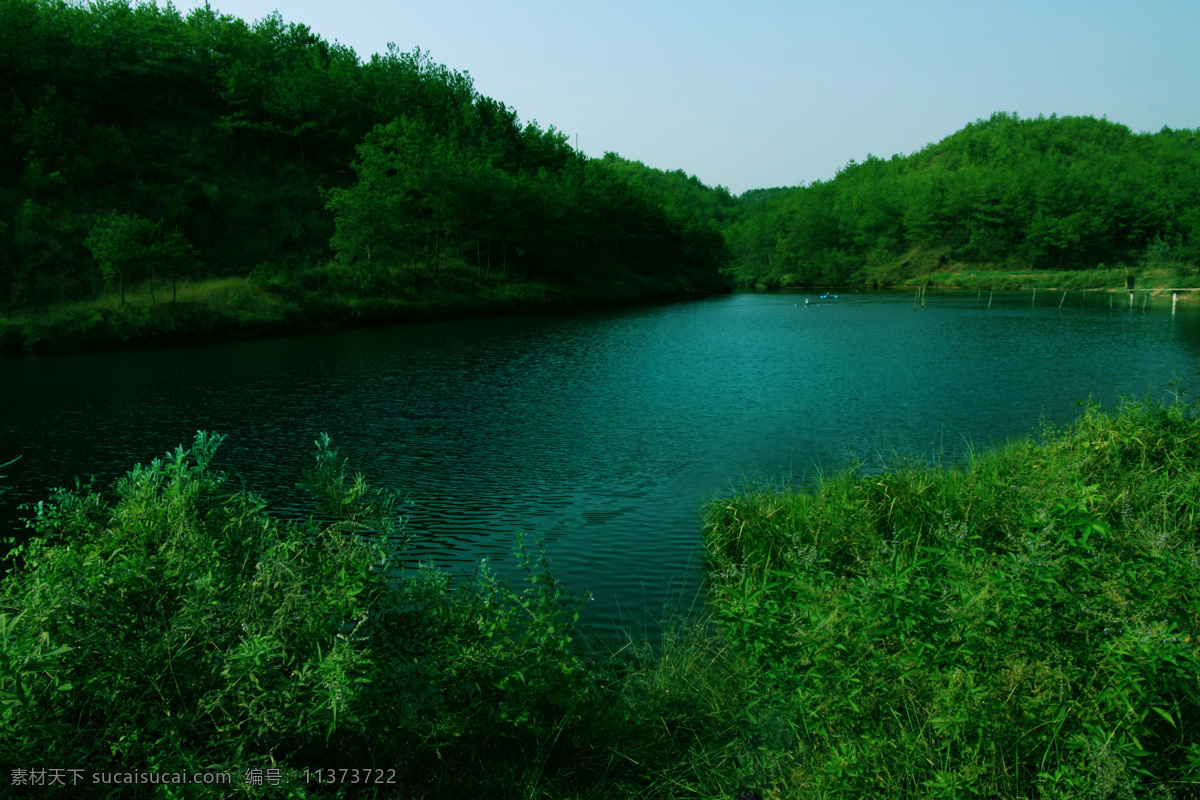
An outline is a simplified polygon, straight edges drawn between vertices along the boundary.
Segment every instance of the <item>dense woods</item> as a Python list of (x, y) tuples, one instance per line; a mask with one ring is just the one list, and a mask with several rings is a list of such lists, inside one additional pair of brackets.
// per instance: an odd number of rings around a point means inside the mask
[(81, 4), (50, 0), (0, 0), (0, 253), (0, 302), (11, 308), (92, 296), (101, 291), (149, 281), (165, 286), (182, 278), (255, 275), (277, 292), (308, 288), (388, 294), (440, 282), (450, 270), (473, 281), (535, 281), (600, 293), (622, 281), (645, 293), (714, 282), (726, 254), (721, 237), (601, 161), (581, 156), (556, 129), (520, 121), (515, 110), (476, 91), (469, 76), (433, 62), (426, 53), (391, 50), (362, 61), (350, 48), (326, 42), (303, 25), (284, 22), (278, 14), (251, 24), (203, 7), (184, 16), (174, 8), (111, 0)]
[(832, 179), (792, 189), (755, 190), (740, 196), (744, 216), (724, 229), (743, 279), (802, 284), (884, 282), (957, 264), (1006, 269), (1065, 270), (1127, 265), (1195, 264), (1200, 254), (1200, 131), (1166, 129), (1154, 134), (1135, 134), (1121, 124), (1090, 117), (1020, 119), (1016, 114), (997, 113), (913, 154), (885, 160), (869, 155), (863, 163), (851, 162)]
[(1192, 280), (1200, 254), (1200, 145), (1193, 129), (1139, 134), (1106, 119), (995, 114), (911, 155), (851, 162), (832, 179), (804, 186), (755, 189), (736, 197), (680, 170), (662, 171), (612, 153), (589, 160), (554, 128), (520, 120), (516, 110), (475, 90), (470, 76), (434, 62), (426, 52), (390, 49), (367, 59), (275, 14), (251, 24), (205, 7), (188, 12), (127, 1), (0, 0), (0, 347), (22, 349), (44, 342), (111, 340), (328, 318), (386, 318), (676, 294), (686, 289), (721, 290), (732, 284), (884, 286), (940, 270), (1070, 270), (1175, 267), (1174, 274)]

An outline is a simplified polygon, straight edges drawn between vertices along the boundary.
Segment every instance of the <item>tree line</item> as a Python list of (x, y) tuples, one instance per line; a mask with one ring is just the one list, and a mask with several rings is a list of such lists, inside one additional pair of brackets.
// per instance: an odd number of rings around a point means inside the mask
[(362, 60), (347, 46), (328, 43), (301, 24), (286, 23), (277, 13), (253, 24), (203, 7), (184, 15), (172, 7), (118, 0), (0, 0), (0, 253), (0, 302), (12, 307), (88, 296), (132, 281), (169, 283), (183, 277), (241, 275), (264, 269), (283, 281), (316, 264), (335, 265), (347, 272), (362, 293), (377, 290), (385, 272), (392, 284), (437, 281), (450, 263), (482, 275), (573, 286), (631, 279), (679, 286), (715, 282), (727, 254), (722, 236), (598, 159), (588, 159), (570, 147), (564, 134), (518, 118), (516, 110), (475, 90), (470, 76), (434, 63), (426, 52), (389, 50)]
[(886, 160), (870, 155), (861, 164), (852, 161), (833, 178), (801, 187), (751, 191), (741, 196), (742, 217), (722, 227), (739, 271), (748, 279), (772, 278), (783, 282), (845, 284), (883, 273), (903, 277), (954, 263), (988, 268), (1065, 270), (1174, 261), (1195, 264), (1200, 258), (1200, 131), (1163, 129), (1155, 134), (1136, 134), (1124, 125), (1087, 116), (1026, 119), (1002, 112), (970, 124), (954, 134), (915, 153)]
[(298, 287), (316, 271), (336, 272), (347, 289), (366, 296), (418, 290), (447, 278), (487, 283), (530, 281), (597, 292), (728, 285), (721, 271), (736, 273), (745, 283), (838, 284), (904, 277), (956, 264), (999, 269), (1077, 269), (1106, 265), (1196, 263), (1200, 258), (1200, 147), (1195, 129), (1139, 133), (1104, 119), (997, 113), (911, 155), (851, 162), (829, 181), (748, 191), (739, 197), (678, 170), (661, 171), (611, 153), (592, 160), (574, 150), (562, 132), (520, 120), (515, 109), (477, 92), (470, 77), (434, 62), (426, 52), (388, 49), (367, 59), (275, 14), (251, 24), (204, 7), (187, 13), (129, 0), (0, 0), (0, 305), (10, 310), (140, 285), (173, 293), (181, 278), (266, 275), (272, 288)]

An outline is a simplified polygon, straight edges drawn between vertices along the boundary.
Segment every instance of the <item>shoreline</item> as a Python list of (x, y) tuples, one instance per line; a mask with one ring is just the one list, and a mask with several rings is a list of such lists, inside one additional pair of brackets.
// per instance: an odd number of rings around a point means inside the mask
[(285, 292), (262, 287), (246, 277), (197, 283), (186, 287), (196, 298), (154, 303), (128, 302), (122, 307), (111, 297), (0, 315), (0, 357), (110, 351), (115, 349), (187, 345), (249, 340), (386, 325), (623, 306), (686, 299), (693, 296), (691, 287), (645, 284), (638, 287), (627, 285), (607, 294), (536, 283), (479, 286), (475, 292), (455, 292), (453, 287), (436, 287), (434, 292), (397, 297), (322, 296), (296, 299)]
[[(532, 786), (540, 796), (709, 796), (793, 796), (874, 795), (886, 788), (943, 785), (1007, 800), (1064, 788), (1061, 797), (1090, 795), (1099, 759), (1115, 781), (1170, 790), (1196, 786), (1200, 601), (1193, 590), (1200, 567), (1200, 407), (1178, 392), (1174, 404), (1128, 400), (1112, 412), (1092, 404), (1068, 427), (985, 451), (961, 469), (895, 463), (882, 473), (836, 472), (810, 490), (748, 489), (705, 506), (707, 616), (666, 620), (661, 644), (594, 641), (579, 620), (582, 607), (518, 541), (529, 580), (516, 588), (481, 574), (458, 586), (423, 571), (392, 584), (383, 567), (408, 556), (351, 534), (366, 527), (393, 534), (394, 496), (350, 480), (346, 460), (323, 438), (307, 485), (347, 515), (337, 526), (286, 522), (209, 467), (224, 437), (198, 433), (193, 446), (134, 470), (110, 500), (80, 488), (47, 501), (23, 565), (4, 576), (12, 666), (4, 676), (17, 686), (0, 758), (33, 764), (47, 751), (76, 762), (115, 737), (142, 735), (140, 747), (113, 753), (113, 771), (138, 772), (155, 763), (203, 763), (231, 771), (267, 765), (295, 778), (315, 764), (384, 763), (415, 795), (500, 796), (512, 785)], [(390, 787), (363, 786), (362, 797), (387, 797)], [(318, 796), (300, 784), (297, 798)]]
[[(734, 289), (709, 285), (702, 290), (688, 285), (620, 282), (605, 293), (533, 282), (483, 285), (448, 284), (406, 289), (388, 297), (309, 293), (276, 284), (262, 284), (250, 278), (222, 278), (182, 285), (178, 301), (149, 302), (147, 292), (130, 290), (130, 301), (121, 307), (113, 292), (98, 298), (0, 314), (0, 357), (36, 354), (89, 352), (134, 347), (172, 346), (248, 340), (382, 325), (611, 307), (685, 299), (699, 295), (726, 294)], [(1070, 273), (995, 272), (985, 271), (943, 272), (903, 279), (871, 291), (906, 293), (931, 289), (941, 292), (1047, 292), (1125, 294), (1124, 272), (1117, 287), (1114, 271), (1089, 270)], [(1177, 302), (1189, 305), (1200, 303), (1200, 286), (1179, 285), (1199, 282), (1168, 271), (1135, 275), (1134, 295), (1165, 299), (1175, 292)], [(846, 289), (855, 287), (758, 287), (759, 291)]]

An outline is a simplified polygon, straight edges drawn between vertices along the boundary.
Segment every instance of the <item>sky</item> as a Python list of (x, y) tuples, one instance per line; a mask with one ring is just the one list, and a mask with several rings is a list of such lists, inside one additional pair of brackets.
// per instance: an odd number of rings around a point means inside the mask
[[(435, 62), (470, 75), (478, 92), (514, 108), (522, 121), (561, 131), (589, 157), (611, 151), (655, 168), (685, 172), (738, 194), (750, 189), (802, 185), (831, 178), (850, 161), (912, 153), (1000, 110), (1025, 117), (1054, 114), (1104, 116), (1137, 132), (1200, 127), (1200, 3), (1195, 0), (961, 0), (912, 3), (899, 0), (778, 1), (774, 0), (524, 0), (504, 3), (493, 0), (210, 0), (213, 10), (252, 22), (278, 11), (285, 22), (302, 23), (324, 39), (351, 47), (363, 61), (394, 43), (402, 52), (420, 48)], [(177, 0), (175, 6), (184, 14), (202, 2)]]

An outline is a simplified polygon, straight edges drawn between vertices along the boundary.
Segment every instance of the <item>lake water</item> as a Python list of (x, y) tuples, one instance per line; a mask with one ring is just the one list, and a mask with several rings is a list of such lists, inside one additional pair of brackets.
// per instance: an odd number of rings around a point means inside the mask
[(1057, 296), (998, 295), (988, 311), (986, 294), (930, 294), (927, 306), (914, 308), (912, 295), (850, 294), (831, 302), (813, 294), (738, 294), (665, 305), (416, 324), (251, 341), (80, 354), (22, 356), (0, 360), (0, 464), (19, 453), (0, 501), (0, 528), (19, 528), (17, 504), (44, 499), (50, 488), (93, 473), (105, 481), (192, 438), (197, 428), (227, 434), (217, 465), (238, 475), (283, 514), (304, 515), (312, 508), (294, 484), (312, 459), (312, 442), (321, 431), (373, 482), (408, 494), (407, 518), (416, 553), (460, 574), (484, 556), (506, 578), (518, 576), (512, 549), (518, 530), (542, 538), (555, 574), (577, 595), (593, 595), (586, 612), (604, 632), (634, 628), (662, 617), (665, 607), (692, 604), (701, 577), (700, 507), (752, 479), (810, 483), (817, 469), (842, 465), (850, 452), (870, 463), (891, 447), (961, 464), (966, 441), (982, 447), (1038, 431), (1040, 419), (1065, 425), (1080, 411), (1075, 402), (1163, 390), (1174, 376), (1188, 392), (1200, 392), (1200, 314), (1190, 307), (1128, 308), (1128, 300), (1073, 296), (1060, 310)]

